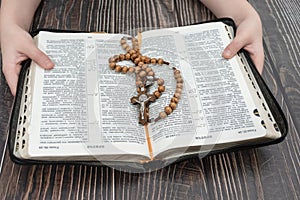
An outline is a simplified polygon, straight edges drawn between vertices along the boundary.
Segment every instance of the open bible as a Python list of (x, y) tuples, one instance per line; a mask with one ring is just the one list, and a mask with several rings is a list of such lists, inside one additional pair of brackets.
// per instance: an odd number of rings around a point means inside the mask
[[(282, 141), (287, 132), (286, 120), (274, 98), (261, 78), (246, 52), (242, 51), (232, 59), (226, 60), (221, 55), (223, 50), (234, 37), (234, 26), (229, 18), (205, 23), (166, 29), (150, 30), (142, 32), (141, 52), (149, 57), (162, 58), (170, 63), (169, 65), (153, 66), (155, 76), (164, 78), (166, 89), (159, 99), (149, 105), (150, 123), (144, 126), (138, 123), (139, 109), (130, 103), (130, 98), (136, 95), (136, 80), (134, 74), (117, 73), (109, 68), (108, 60), (112, 56), (124, 52), (119, 43), (121, 38), (130, 36), (122, 34), (107, 34), (41, 31), (33, 38), (37, 46), (55, 62), (55, 69), (46, 71), (33, 62), (25, 63), (20, 75), (18, 89), (10, 124), (10, 144), (11, 154), (14, 160), (20, 163), (109, 163), (117, 165), (126, 165), (143, 166), (150, 163), (159, 163), (165, 165), (179, 159), (236, 149), (266, 145)], [(181, 98), (175, 110), (164, 119), (157, 121), (152, 119), (167, 105), (176, 89), (176, 85), (173, 75), (172, 66), (180, 70), (184, 81)], [(124, 65), (131, 65), (125, 61)]]

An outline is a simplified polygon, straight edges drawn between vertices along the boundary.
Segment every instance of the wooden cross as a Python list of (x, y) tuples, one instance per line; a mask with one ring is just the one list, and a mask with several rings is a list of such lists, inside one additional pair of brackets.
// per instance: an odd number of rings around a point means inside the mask
[(142, 87), (139, 92), (138, 96), (132, 97), (131, 99), (131, 103), (135, 105), (138, 104), (140, 105), (139, 112), (139, 123), (143, 125), (147, 125), (150, 121), (149, 116), (149, 105), (150, 103), (155, 101), (156, 99), (155, 95), (145, 93), (147, 92), (145, 88), (143, 87)]

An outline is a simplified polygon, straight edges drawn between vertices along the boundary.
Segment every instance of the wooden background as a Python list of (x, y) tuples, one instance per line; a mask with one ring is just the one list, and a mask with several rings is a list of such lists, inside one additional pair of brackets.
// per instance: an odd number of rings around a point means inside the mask
[[(300, 141), (299, 137), (300, 121), (300, 72), (299, 67), (300, 5), (298, 0), (250, 0), (250, 3), (260, 12), (263, 23), (266, 57), (263, 77), (283, 109), (289, 124), (289, 134), (284, 142), (279, 144), (260, 148), (215, 155), (200, 159), (194, 159), (171, 165), (165, 168), (154, 172), (141, 174), (131, 174), (105, 167), (50, 165), (28, 166), (22, 166), (12, 163), (9, 157), (6, 146), (7, 135), (6, 128), (13, 99), (6, 84), (3, 74), (1, 74), (0, 85), (0, 153), (1, 157), (0, 194), (0, 199), (136, 199), (300, 199), (300, 160)], [(91, 31), (122, 32), (141, 27), (171, 27), (189, 24), (209, 19), (215, 18), (198, 0), (154, 0), (150, 1), (136, 0), (111, 0), (103, 1), (93, 0), (87, 1), (81, 0), (47, 0), (42, 3), (37, 13), (34, 23), (34, 28), (53, 28)]]

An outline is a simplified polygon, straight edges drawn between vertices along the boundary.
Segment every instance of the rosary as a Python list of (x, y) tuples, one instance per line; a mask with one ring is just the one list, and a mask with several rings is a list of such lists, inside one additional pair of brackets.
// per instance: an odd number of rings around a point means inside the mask
[[(143, 125), (147, 125), (151, 121), (149, 117), (149, 104), (159, 98), (165, 90), (164, 79), (155, 77), (155, 73), (149, 65), (149, 64), (156, 65), (154, 64), (163, 65), (169, 65), (169, 63), (160, 58), (150, 58), (146, 56), (143, 56), (140, 52), (138, 39), (129, 37), (123, 37), (120, 41), (121, 47), (127, 52), (124, 54), (120, 54), (109, 58), (109, 67), (117, 72), (125, 74), (130, 72), (130, 74), (135, 73), (136, 75), (136, 83), (137, 91), (138, 95), (131, 98), (130, 100), (132, 104), (139, 104), (139, 123)], [(183, 79), (179, 70), (173, 67), (174, 78), (176, 79), (176, 90), (173, 96), (170, 101), (169, 105), (165, 106), (164, 111), (161, 111), (156, 119), (154, 120), (155, 122), (161, 119), (164, 119), (173, 112), (174, 109), (176, 108), (182, 93), (183, 85)], [(124, 66), (118, 65), (118, 62), (125, 61), (123, 60), (132, 61), (136, 66)], [(156, 81), (158, 88), (152, 94), (148, 94), (148, 90), (149, 86), (153, 85)], [(132, 44), (132, 48), (127, 44), (127, 40), (131, 40)]]

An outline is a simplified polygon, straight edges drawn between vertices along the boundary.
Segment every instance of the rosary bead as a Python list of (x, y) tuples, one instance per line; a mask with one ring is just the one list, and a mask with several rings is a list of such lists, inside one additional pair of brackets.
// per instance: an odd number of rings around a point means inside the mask
[(135, 54), (131, 54), (131, 59), (133, 60), (138, 57), (138, 55), (134, 53)]
[(180, 93), (181, 94), (182, 93), (182, 89), (180, 88), (176, 88), (176, 93)]
[(153, 76), (155, 75), (153, 71), (150, 71), (146, 74), (149, 76), (155, 77)]
[(147, 64), (143, 64), (142, 66), (142, 70), (143, 68), (144, 70), (148, 68), (148, 65)]
[(174, 70), (174, 74), (180, 74), (180, 70), (178, 70), (175, 68)]
[(138, 64), (139, 67), (142, 67), (144, 64), (141, 60)]
[(180, 99), (181, 97), (181, 93), (179, 93), (175, 92), (174, 97), (177, 97), (175, 98)]
[(173, 102), (172, 102), (168, 105), (174, 110), (176, 108), (177, 104)]
[(117, 72), (121, 72), (122, 71), (122, 67), (119, 65), (118, 64), (115, 68), (116, 73)]
[(159, 116), (161, 119), (165, 119), (167, 117), (167, 113), (163, 111), (162, 110), (159, 114)]
[(137, 87), (141, 87), (143, 85), (142, 81), (136, 81), (136, 85)]
[(108, 63), (116, 62), (116, 60), (112, 57), (110, 57), (108, 61), (110, 62)]
[(128, 52), (126, 55), (125, 53), (125, 58), (126, 60), (130, 60), (131, 56)]
[(144, 62), (146, 61), (146, 56), (141, 56), (141, 61)]
[(142, 78), (146, 76), (147, 74), (143, 69), (141, 72), (140, 70), (139, 76)]
[(159, 58), (157, 61), (158, 64), (162, 65), (164, 62), (162, 58)]
[(160, 92), (156, 90), (153, 94), (154, 94), (156, 98), (158, 98), (162, 95), (161, 94)]
[(141, 67), (137, 66), (135, 69), (135, 71), (137, 74), (141, 71)]
[(159, 85), (163, 85), (164, 84), (164, 80), (161, 78), (160, 77), (157, 81), (158, 86)]
[(173, 110), (172, 109), (170, 106), (166, 106), (164, 110), (167, 115), (171, 114)]
[(183, 83), (177, 83), (177, 86), (175, 87), (180, 88), (182, 89), (183, 87)]
[(150, 60), (151, 64), (156, 64), (157, 60), (158, 59), (152, 58), (151, 57), (151, 62)]
[(121, 61), (125, 60), (125, 54), (120, 54), (119, 57), (120, 62)]
[(136, 51), (132, 49), (129, 51), (129, 54), (136, 54)]
[(176, 79), (177, 83), (183, 83), (183, 79), (182, 78), (178, 78)]
[(158, 87), (158, 91), (160, 92), (164, 92), (165, 90), (165, 86), (162, 85)]
[(125, 48), (126, 52), (128, 52), (132, 49), (128, 46)]
[(122, 45), (126, 43), (126, 39), (124, 38), (123, 37), (120, 41), (121, 46)]
[(145, 70), (147, 73), (153, 70), (152, 69), (150, 66), (149, 68), (148, 65), (144, 64), (148, 67), (146, 69), (145, 67)]
[(126, 43), (124, 43), (123, 45), (122, 43), (122, 48), (125, 49), (130, 46)]
[(136, 64), (140, 62), (140, 58), (138, 57), (134, 59), (134, 63)]
[(175, 73), (177, 74), (174, 74), (175, 79), (182, 78), (181, 74), (179, 73)]
[(176, 97), (172, 97), (171, 100), (171, 102), (173, 102), (177, 104), (179, 101)]
[(122, 68), (122, 73), (125, 74), (127, 73), (128, 69), (129, 68), (125, 66), (123, 67)]
[(135, 68), (133, 67), (129, 67), (128, 72), (129, 74), (130, 72), (130, 74), (135, 72)]
[(110, 63), (109, 65), (110, 69), (114, 70), (116, 66), (116, 63)]
[(146, 57), (145, 62), (147, 64), (151, 63), (151, 59), (148, 57)]

